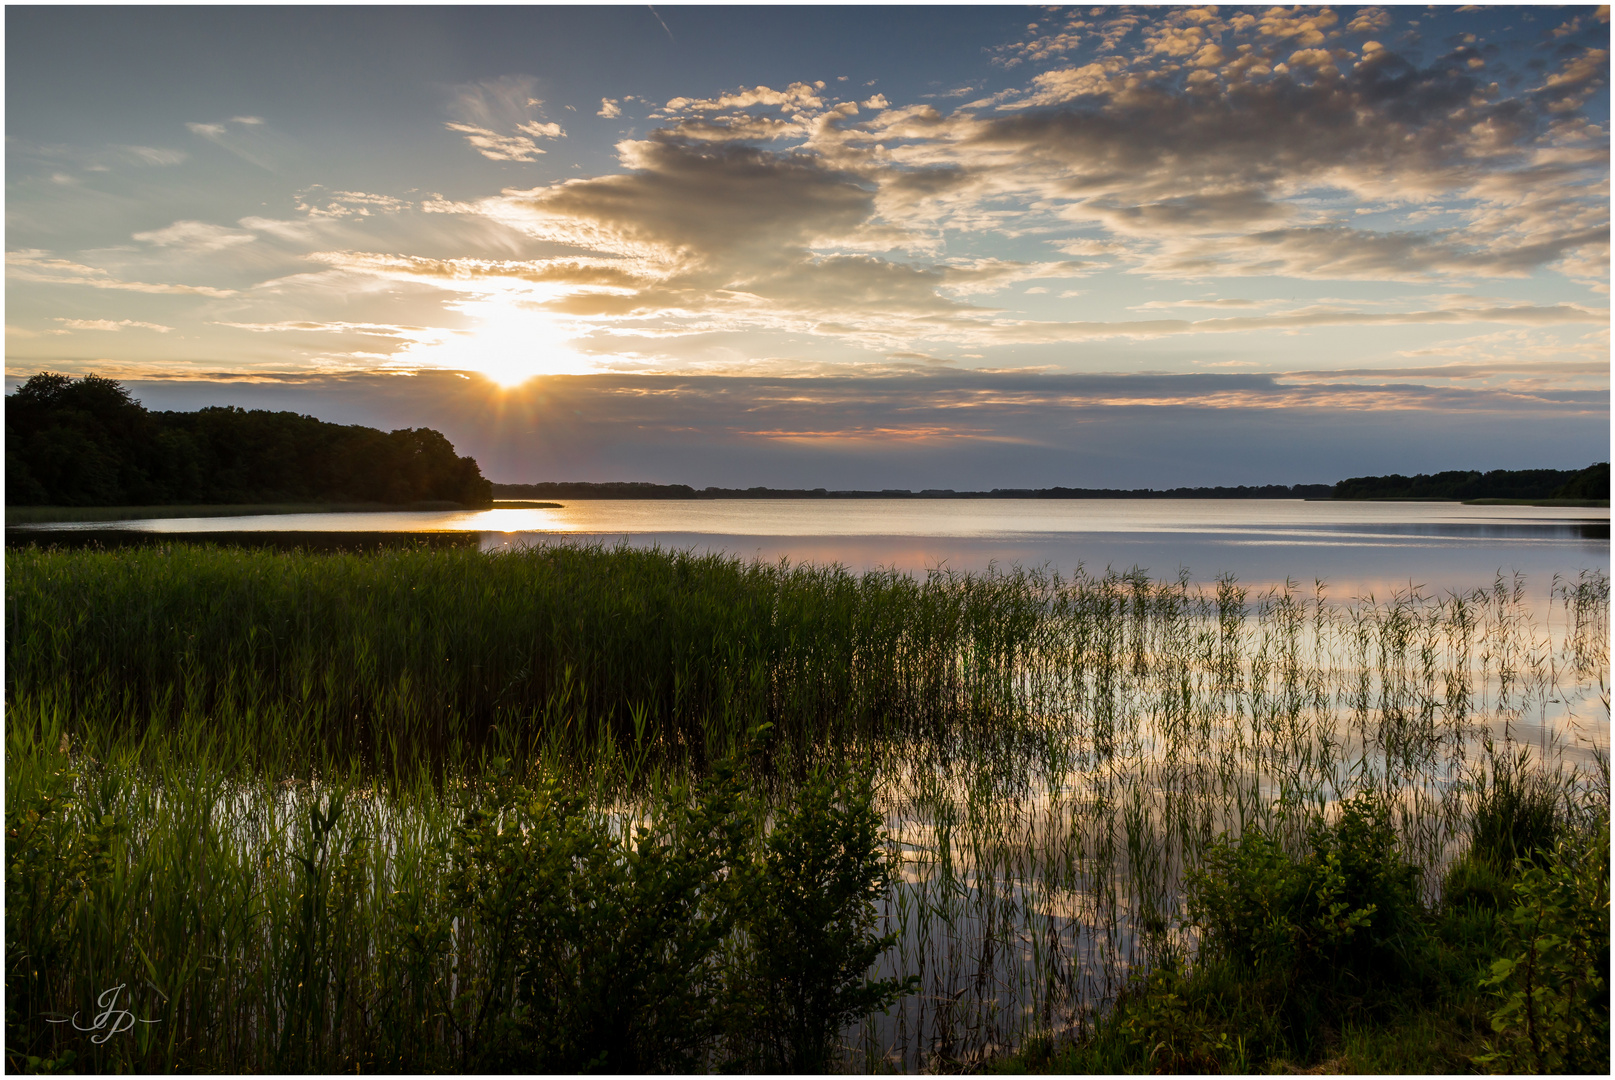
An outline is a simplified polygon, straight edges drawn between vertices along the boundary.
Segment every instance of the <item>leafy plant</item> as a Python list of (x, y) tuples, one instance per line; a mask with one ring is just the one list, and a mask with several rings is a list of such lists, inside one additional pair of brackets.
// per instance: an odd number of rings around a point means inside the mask
[(1338, 820), (1331, 826), (1318, 820), (1307, 828), (1308, 853), (1300, 859), (1290, 856), (1270, 832), (1252, 828), (1236, 841), (1221, 837), (1208, 848), (1203, 865), (1187, 876), (1187, 899), (1191, 921), (1203, 930), (1202, 948), (1257, 969), (1281, 969), (1302, 981), (1330, 981), (1345, 973), (1367, 978), (1371, 960), (1383, 959), (1383, 947), (1420, 912), (1416, 867), (1402, 861), (1384, 804), (1375, 796), (1365, 792), (1344, 803)]
[(27, 733), (13, 730), (9, 736), (6, 818), (6, 1048), (8, 1068), (45, 1071), (70, 1064), (74, 1054), (35, 1053), (50, 1041), (37, 1021), (48, 1012), (63, 986), (61, 976), (73, 952), (74, 913), (94, 887), (114, 873), (114, 847), (127, 828), (115, 815), (86, 815), (75, 792), (76, 772), (71, 769), (65, 752), (45, 750), (41, 758), (27, 759), (41, 748), (32, 747)]
[(1561, 831), (1565, 815), (1561, 800), (1562, 785), (1531, 760), (1529, 747), (1505, 748), (1496, 753), (1488, 746), (1487, 758), (1493, 765), (1477, 785), (1475, 806), (1470, 819), (1472, 855), (1507, 875), (1519, 859), (1533, 859), (1538, 852), (1551, 850)]
[(743, 787), (730, 764), (722, 763), (691, 799), (677, 787), (662, 800), (652, 821), (615, 835), (605, 817), (553, 784), (504, 786), (468, 815), (451, 851), (453, 895), (481, 929), (481, 947), (493, 962), (470, 989), (469, 1043), (485, 1045), (483, 1065), (539, 1070), (631, 1072), (689, 1068), (700, 1063), (720, 1030), (725, 991), (719, 948), (735, 923), (734, 873), (743, 859), (746, 821), (740, 805)]
[[(1150, 973), (1138, 986), (1122, 1015), (1121, 1026), (1131, 1044), (1141, 1055), (1144, 1068), (1153, 1073), (1170, 1074), (1221, 1072), (1230, 1066), (1242, 1065), (1245, 1054), (1242, 1037), (1208, 1023), (1205, 1016), (1192, 1008), (1183, 996), (1182, 973), (1176, 964), (1161, 967)], [(1231, 1071), (1248, 1071), (1235, 1066)]]
[(1537, 862), (1520, 861), (1514, 886), (1515, 902), (1505, 921), (1506, 955), (1494, 962), (1481, 984), (1503, 1000), (1490, 1019), (1497, 1038), (1475, 1062), (1495, 1071), (1545, 1073), (1603, 1072), (1609, 1065), (1610, 864), (1609, 823), (1607, 814), (1585, 831), (1564, 835)]
[(918, 987), (918, 976), (869, 980), (866, 974), (882, 953), (896, 943), (896, 934), (875, 935), (875, 903), (888, 889), (892, 866), (882, 850), (881, 825), (867, 776), (837, 777), (823, 770), (808, 780), (792, 808), (778, 819), (749, 875), (744, 923), (752, 951), (747, 975), (752, 1007), (750, 1040), (756, 1048), (756, 1065), (765, 1071), (824, 1072), (831, 1066), (835, 1038), (841, 1029), (877, 1010), (883, 1011)]

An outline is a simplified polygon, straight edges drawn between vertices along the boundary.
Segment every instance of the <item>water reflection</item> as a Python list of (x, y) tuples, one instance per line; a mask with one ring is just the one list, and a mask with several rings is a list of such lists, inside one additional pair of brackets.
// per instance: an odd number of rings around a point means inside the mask
[(1063, 570), (1144, 567), (1157, 576), (1174, 576), (1184, 567), (1199, 581), (1230, 573), (1251, 584), (1325, 580), (1334, 595), (1420, 585), (1436, 590), (1469, 588), (1488, 582), (1499, 572), (1521, 572), (1545, 585), (1554, 575), (1609, 567), (1609, 517), (1607, 509), (1464, 505), (1453, 503), (1349, 503), (1272, 500), (588, 500), (544, 508), (505, 508), (471, 512), (413, 511), (165, 519), (8, 529), (8, 541), (90, 531), (109, 546), (111, 533), (251, 543), (250, 533), (284, 534), (286, 545), (344, 547), (358, 539), (315, 541), (312, 534), (365, 534), (364, 547), (387, 534), (472, 534), (486, 551), (562, 538), (722, 552), (748, 558), (842, 564), (854, 570), (887, 567), (918, 573), (936, 567), (978, 571), (992, 564), (1048, 565)]

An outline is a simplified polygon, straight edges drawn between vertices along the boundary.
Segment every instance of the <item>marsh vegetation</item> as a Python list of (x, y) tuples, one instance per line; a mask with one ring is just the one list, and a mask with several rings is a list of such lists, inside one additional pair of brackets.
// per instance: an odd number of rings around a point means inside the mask
[[(493, 554), (451, 549), (320, 555), (157, 544), (113, 552), (12, 549), (6, 555), (8, 1064), (17, 1068), (300, 1070), (392, 1069), (965, 1068), (1019, 1053), (1022, 1066), (1239, 1069), (1337, 1054), (1338, 1040), (1297, 1038), (1317, 1010), (1367, 1024), (1393, 996), (1367, 978), (1393, 954), (1420, 971), (1413, 931), (1466, 895), (1490, 911), (1489, 931), (1442, 954), (1455, 979), (1500, 995), (1475, 1023), (1513, 1009), (1460, 1066), (1574, 1064), (1609, 1036), (1588, 988), (1607, 976), (1608, 576), (1537, 582), (1501, 578), (1469, 593), (1331, 599), (1321, 586), (1250, 592), (1235, 583), (1022, 569), (909, 576), (659, 551), (558, 545)], [(1600, 923), (1549, 926), (1604, 859), (1603, 969), (1589, 971)], [(136, 1024), (106, 1040), (54, 1020), (96, 1015), (99, 996), (118, 986)], [(1262, 1029), (1268, 996), (1236, 1016), (1205, 1011), (1229, 986), (1266, 987), (1292, 1010)]]

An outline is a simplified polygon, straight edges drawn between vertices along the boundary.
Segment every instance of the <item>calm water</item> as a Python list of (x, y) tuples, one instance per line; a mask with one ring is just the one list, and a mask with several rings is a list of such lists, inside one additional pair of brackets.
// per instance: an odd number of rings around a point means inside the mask
[(1520, 572), (1545, 589), (1553, 574), (1609, 568), (1609, 509), (1473, 506), (1450, 503), (1345, 503), (1280, 500), (604, 500), (570, 502), (558, 509), (504, 509), (474, 512), (341, 513), (148, 520), (51, 528), (123, 529), (165, 534), (256, 531), (476, 531), (485, 550), (561, 537), (726, 552), (744, 556), (920, 571), (938, 566), (977, 571), (992, 562), (1088, 569), (1143, 567), (1156, 577), (1174, 576), (1185, 567), (1196, 581), (1231, 573), (1247, 584), (1324, 579), (1332, 596), (1421, 585), (1428, 589), (1469, 588), (1490, 582), (1498, 572)]

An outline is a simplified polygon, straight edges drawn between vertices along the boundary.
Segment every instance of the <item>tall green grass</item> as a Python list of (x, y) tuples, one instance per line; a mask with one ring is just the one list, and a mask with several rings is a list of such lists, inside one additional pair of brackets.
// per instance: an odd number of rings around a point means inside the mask
[(321, 557), (174, 546), (113, 553), (7, 552), (7, 694), (53, 695), (81, 727), (123, 731), (158, 722), (183, 727), (230, 714), (232, 737), (255, 754), (292, 757), (305, 771), (321, 753), (407, 770), (422, 760), (439, 762), (495, 736), (524, 754), (552, 745), (583, 749), (636, 747), (697, 762), (727, 751), (748, 728), (769, 721), (784, 747), (797, 755), (867, 737), (951, 735), (973, 725), (999, 729), (1027, 713), (1026, 680), (1044, 668), (1049, 583), (1033, 575), (930, 578), (739, 562), (725, 557), (619, 549), (555, 547), (497, 555), (423, 550)]
[[(1331, 600), (1321, 586), (1250, 593), (1228, 578), (1214, 583), (1022, 569), (917, 577), (622, 548), (559, 546), (492, 555), (454, 549), (318, 555), (172, 546), (107, 553), (8, 550), (6, 584), (7, 805), (72, 807), (41, 818), (56, 884), (39, 895), (58, 950), (26, 998), (28, 1009), (87, 1012), (105, 987), (126, 982), (162, 1020), (86, 1053), (97, 1067), (330, 1068), (428, 1062), (428, 1049), (453, 1046), (466, 1019), (426, 1007), (438, 979), (476, 979), (493, 961), (434, 899), (435, 860), (486, 779), (500, 770), (562, 782), (615, 822), (641, 821), (662, 792), (737, 753), (768, 815), (787, 812), (816, 764), (848, 761), (871, 775), (897, 870), (881, 905), (883, 927), (897, 936), (872, 977), (920, 976), (921, 993), (845, 1033), (840, 1061), (859, 1067), (969, 1065), (1039, 1035), (1080, 1033), (1140, 969), (1195, 952), (1183, 883), (1222, 836), (1256, 828), (1293, 854), (1354, 795), (1377, 798), (1425, 897), (1436, 896), (1451, 862), (1496, 821), (1523, 821), (1513, 804), (1608, 783), (1608, 577), (1590, 572), (1532, 597), (1518, 578), (1460, 594)], [(410, 969), (410, 939), (441, 930), (457, 951), (458, 971)], [(335, 791), (347, 792), (344, 813), (323, 839), (314, 835)], [(302, 1057), (286, 1057), (287, 1009), (296, 1012)], [(1509, 833), (1514, 852), (1541, 840)]]

